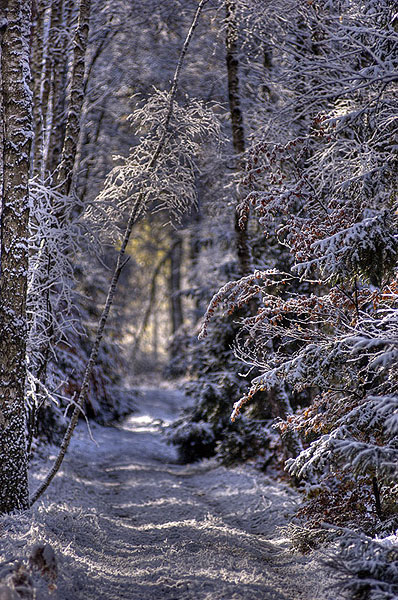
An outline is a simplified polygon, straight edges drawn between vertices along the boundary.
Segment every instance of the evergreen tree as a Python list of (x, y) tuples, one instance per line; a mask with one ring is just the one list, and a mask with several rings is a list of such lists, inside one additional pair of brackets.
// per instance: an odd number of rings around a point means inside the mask
[[(301, 39), (311, 40), (316, 47), (301, 47), (297, 69), (288, 60), (285, 68), (291, 93), (296, 93), (294, 106), (289, 98), (280, 112), (294, 116), (299, 104), (309, 126), (306, 133), (277, 144), (263, 139), (253, 145), (248, 168), (246, 201), (259, 219), (266, 232), (277, 227), (278, 238), (292, 253), (294, 263), (291, 269), (260, 271), (224, 286), (214, 297), (210, 304), (202, 333), (206, 333), (207, 323), (219, 305), (229, 314), (259, 295), (262, 301), (255, 317), (243, 319), (243, 339), (239, 346), (239, 356), (263, 372), (252, 380), (251, 388), (235, 405), (232, 418), (236, 418), (242, 406), (258, 392), (270, 390), (277, 382), (284, 382), (298, 394), (307, 389), (313, 400), (311, 406), (282, 421), (279, 426), (282, 431), (300, 431), (306, 439), (307, 448), (286, 464), (291, 475), (324, 481), (346, 472), (373, 496), (375, 515), (384, 518), (382, 483), (386, 494), (396, 479), (397, 437), (397, 413), (395, 351), (397, 237), (396, 232), (396, 155), (394, 151), (393, 114), (396, 109), (396, 79), (393, 75), (397, 44), (392, 3), (381, 3), (367, 2), (363, 12), (359, 6), (310, 5), (299, 10)], [(285, 35), (286, 51), (292, 39)]]

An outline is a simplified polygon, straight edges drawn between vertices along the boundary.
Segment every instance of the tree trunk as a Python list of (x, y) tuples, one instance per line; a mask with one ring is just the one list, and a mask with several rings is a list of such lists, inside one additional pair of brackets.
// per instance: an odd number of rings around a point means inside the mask
[[(90, 0), (81, 0), (80, 4), (78, 21), (74, 41), (73, 59), (71, 81), (71, 91), (61, 163), (56, 177), (57, 191), (66, 195), (70, 193), (72, 183), (77, 144), (79, 137), (83, 94), (85, 63), (87, 46), (90, 8)], [(53, 321), (54, 310), (52, 306), (52, 293), (56, 290), (48, 285), (43, 295), (43, 329), (46, 333), (45, 338), (36, 367), (36, 376), (39, 381), (46, 384), (51, 345), (54, 340)], [(54, 102), (52, 110), (56, 111), (57, 102), (55, 96), (62, 93), (62, 82), (61, 57), (58, 49), (50, 48), (48, 57), (48, 61), (52, 66), (50, 71), (54, 77), (52, 94)], [(50, 40), (56, 46), (55, 30), (59, 30), (62, 22), (62, 0), (53, 0), (51, 17)], [(52, 255), (44, 239), (42, 253), (47, 256), (47, 268), (42, 276), (51, 281), (54, 264)], [(51, 163), (55, 159), (54, 149), (48, 146), (47, 157), (47, 163)], [(67, 226), (64, 216), (60, 210), (57, 215), (62, 224)], [(66, 3), (66, 17), (68, 15), (69, 3)], [(65, 45), (61, 42), (61, 49)], [(54, 34), (51, 33), (54, 27)], [(52, 138), (50, 133), (50, 143)]]
[[(201, 234), (202, 215), (201, 208), (200, 195), (199, 195), (197, 208), (191, 218), (192, 221), (190, 229), (189, 246), (189, 259), (191, 272), (193, 273), (197, 272), (202, 245)], [(202, 318), (206, 309), (206, 305), (203, 306), (203, 301), (198, 293), (194, 299), (194, 305), (192, 311), (193, 327), (197, 324), (198, 320)]]
[(152, 350), (152, 355), (153, 363), (154, 367), (156, 367), (158, 363), (159, 354), (158, 350), (159, 342), (158, 344), (159, 338), (159, 333), (158, 312), (154, 309), (153, 315)]
[(65, 135), (66, 125), (66, 92), (70, 45), (68, 33), (70, 29), (73, 4), (72, 0), (63, 0), (63, 10), (62, 29), (59, 34), (57, 50), (55, 57), (52, 91), (51, 104), (51, 111), (52, 117), (51, 126), (49, 134), (48, 147), (46, 161), (46, 171), (50, 173), (55, 171), (60, 162), (61, 158)]
[[(99, 111), (95, 111), (96, 116), (92, 115), (91, 119), (95, 122), (95, 127), (94, 132), (87, 131), (84, 145), (88, 148), (88, 154), (84, 160), (85, 166), (82, 177), (83, 178), (79, 178), (79, 188), (78, 195), (83, 202), (86, 199), (89, 185), (91, 172), (92, 168), (98, 160), (98, 157), (95, 152), (101, 131), (101, 129), (105, 115), (106, 105), (106, 99), (103, 108)], [(82, 168), (82, 163), (80, 163), (79, 168)]]
[(0, 507), (0, 513), (26, 508), (28, 504), (27, 459), (26, 452), (24, 390), (26, 371), (25, 355), (27, 334), (26, 321), (26, 305), (28, 258), (28, 235), (29, 203), (28, 190), (32, 121), (31, 95), (28, 87), (29, 69), (29, 43), (31, 20), (31, 0), (8, 0), (8, 25), (5, 30), (2, 42), (1, 73), (2, 79), (3, 120), (2, 124), (4, 144), (2, 149), (3, 173), (1, 184), (2, 199), (0, 256), (1, 260), (0, 293)]
[(181, 295), (181, 268), (183, 256), (183, 249), (182, 240), (178, 232), (175, 232), (176, 240), (171, 248), (170, 263), (169, 289), (170, 299), (170, 310), (172, 333), (173, 335), (183, 325), (183, 311)]
[(32, 33), (32, 47), (31, 70), (33, 85), (33, 118), (34, 126), (33, 149), (33, 175), (41, 175), (44, 139), (44, 128), (42, 110), (42, 87), (43, 79), (42, 74), (43, 70), (44, 50), (44, 31), (45, 27), (46, 13), (48, 2), (43, 0), (38, 0), (36, 7), (37, 12), (34, 19)]
[[(50, 11), (49, 38), (42, 55), (44, 59), (42, 83), (40, 81), (39, 95), (34, 97), (34, 115), (35, 119), (34, 142), (34, 150), (33, 171), (34, 175), (39, 175), (41, 179), (44, 179), (44, 167), (45, 157), (48, 147), (47, 125), (53, 65), (53, 46), (59, 31), (60, 17), (60, 0), (50, 0), (49, 5), (51, 7)], [(42, 8), (46, 12), (46, 5)]]
[[(2, 71), (1, 67), (2, 55), (2, 47), (4, 34), (6, 30), (7, 24), (7, 12), (8, 0), (0, 0), (0, 185), (2, 187), (3, 177), (3, 162), (4, 158), (3, 154), (4, 140), (4, 105), (3, 101), (2, 80)], [(0, 274), (1, 272), (1, 261), (0, 263)], [(2, 193), (2, 189), (0, 186), (0, 192)], [(0, 216), (1, 218), (1, 211)]]
[(86, 54), (88, 41), (91, 0), (80, 0), (78, 23), (77, 26), (74, 39), (72, 72), (71, 77), (71, 88), (69, 102), (68, 114), (61, 162), (57, 174), (57, 180), (60, 184), (59, 191), (67, 196), (71, 192), (76, 154), (80, 132), (81, 117), (84, 99), (84, 93)]
[[(234, 0), (226, 0), (225, 4), (226, 12), (226, 57), (228, 81), (228, 92), (233, 144), (234, 151), (238, 158), (238, 169), (242, 169), (242, 156), (245, 151), (245, 139), (243, 117), (240, 103), (239, 80), (238, 41), (238, 33), (236, 17), (236, 5)], [(236, 245), (239, 268), (241, 277), (249, 274), (252, 270), (252, 264), (250, 246), (248, 240), (247, 225), (247, 221), (243, 224), (240, 223), (240, 214), (236, 210), (234, 226), (236, 239)]]
[(61, 32), (66, 36), (66, 32), (63, 26), (63, 0), (52, 0), (49, 37), (47, 47), (47, 54), (46, 67), (47, 77), (45, 83), (46, 96), (45, 99), (47, 106), (43, 106), (44, 114), (43, 116), (48, 114), (48, 124), (44, 121), (45, 136), (43, 154), (41, 164), (43, 178), (45, 175), (45, 169), (50, 151), (50, 141), (52, 128), (56, 121), (55, 109), (58, 99), (60, 91), (63, 63), (66, 62), (63, 53), (63, 42)]

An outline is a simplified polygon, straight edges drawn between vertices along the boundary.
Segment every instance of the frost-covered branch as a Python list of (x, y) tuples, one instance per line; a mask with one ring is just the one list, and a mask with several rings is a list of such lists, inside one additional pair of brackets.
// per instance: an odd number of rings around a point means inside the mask
[[(125, 253), (134, 225), (145, 211), (146, 207), (145, 203), (148, 199), (144, 189), (140, 185), (138, 193), (133, 199), (128, 222), (124, 234), (104, 307), (101, 316), (94, 342), (85, 371), (81, 387), (69, 425), (62, 442), (59, 454), (53, 466), (45, 480), (33, 495), (30, 502), (31, 506), (38, 499), (47, 488), (56, 474), (64, 458), (83, 406), (86, 401), (90, 377), (97, 359), (100, 345), (106, 324), (113, 301), (118, 281), (125, 262)], [(147, 164), (143, 163), (141, 167), (145, 173), (146, 177), (151, 177), (155, 171), (159, 157), (170, 136), (171, 118), (173, 111), (179, 75), (184, 57), (196, 26), (202, 9), (207, 0), (202, 0), (199, 4), (183, 47), (181, 56), (177, 66), (172, 86), (168, 98), (168, 103), (164, 125), (155, 149)], [(144, 179), (139, 182), (144, 186)], [(129, 184), (124, 179), (124, 183)], [(179, 205), (175, 208), (178, 210)]]

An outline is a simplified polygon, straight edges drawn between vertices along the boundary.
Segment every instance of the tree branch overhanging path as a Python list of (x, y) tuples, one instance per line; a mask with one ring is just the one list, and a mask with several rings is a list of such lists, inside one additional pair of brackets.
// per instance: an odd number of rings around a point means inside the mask
[[(118, 255), (103, 311), (100, 320), (97, 332), (88, 363), (86, 367), (82, 384), (71, 419), (61, 445), (59, 453), (47, 477), (31, 497), (30, 505), (33, 505), (48, 487), (59, 469), (65, 455), (86, 399), (90, 377), (98, 357), (98, 353), (104, 330), (114, 298), (119, 278), (123, 268), (126, 263), (125, 256), (127, 246), (135, 223), (146, 210), (142, 203), (142, 195), (139, 195), (133, 205)], [(182, 48), (173, 79), (169, 94), (168, 108), (164, 124), (163, 132), (153, 155), (145, 170), (149, 178), (151, 171), (155, 166), (165, 144), (173, 111), (173, 105), (177, 91), (179, 78), (185, 56), (197, 25), (203, 7), (209, 0), (201, 0), (194, 15), (191, 25)]]
[[(54, 546), (59, 600), (104, 598), (210, 600), (225, 598), (335, 600), (326, 569), (315, 567), (318, 587), (307, 582), (307, 566), (327, 551), (333, 573), (342, 581), (341, 595), (389, 600), (398, 596), (398, 211), (397, 182), (398, 38), (396, 0), (303, 1), (287, 0), (0, 0), (0, 599), (17, 596), (22, 571), (27, 575), (25, 595), (47, 598), (48, 583), (34, 572), (30, 554), (37, 542)], [(276, 516), (284, 539), (275, 530)]]

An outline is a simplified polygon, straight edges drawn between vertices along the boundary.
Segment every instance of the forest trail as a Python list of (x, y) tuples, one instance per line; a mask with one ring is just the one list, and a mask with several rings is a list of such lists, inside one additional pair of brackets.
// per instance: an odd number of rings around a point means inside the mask
[(32, 526), (36, 539), (50, 543), (57, 554), (59, 565), (58, 590), (50, 597), (62, 600), (199, 600), (320, 600), (325, 598), (318, 563), (289, 551), (288, 544), (277, 530), (277, 526), (285, 524), (296, 503), (295, 492), (247, 468), (227, 469), (211, 461), (185, 466), (176, 464), (175, 450), (165, 444), (159, 430), (159, 420), (168, 421), (175, 417), (183, 397), (179, 392), (167, 390), (143, 390), (138, 398), (139, 410), (118, 427), (94, 427), (93, 434), (98, 446), (91, 442), (86, 429), (80, 425), (75, 439), (54, 485), (36, 509), (40, 514)]

